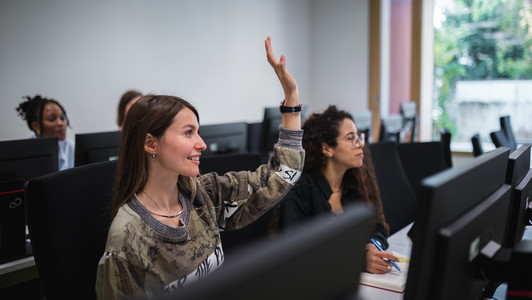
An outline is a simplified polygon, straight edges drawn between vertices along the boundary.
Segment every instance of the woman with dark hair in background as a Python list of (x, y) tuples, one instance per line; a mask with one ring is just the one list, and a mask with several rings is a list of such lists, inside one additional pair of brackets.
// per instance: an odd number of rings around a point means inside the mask
[(301, 146), (302, 137), (299, 99), (296, 81), (286, 69), (284, 55), (278, 62), (274, 57), (269, 36), (265, 43), (268, 60), (275, 71), (283, 87), (285, 96), (284, 107), (291, 112), (284, 113), (278, 142), (268, 165), (262, 165), (255, 171), (228, 172), (223, 177), (213, 172), (198, 177), (201, 152), (207, 148), (199, 134), (199, 114), (191, 104), (176, 96), (148, 95), (137, 101), (126, 115), (121, 137), (114, 196), (111, 215), (112, 221), (104, 253), (98, 265), (96, 291), (99, 299), (109, 299), (141, 297), (155, 297), (178, 290), (181, 286), (201, 279), (222, 265), (224, 257), (219, 230), (236, 230), (248, 225), (278, 203), (297, 180), (301, 171), (304, 158), (304, 151)]
[(126, 115), (132, 104), (133, 104), (143, 96), (141, 93), (135, 90), (127, 90), (121, 97), (118, 105), (117, 114), (117, 124), (120, 130), (122, 129), (123, 123)]
[(20, 103), (16, 109), (18, 113), (26, 122), (29, 129), (34, 132), (36, 138), (45, 137), (58, 137), (58, 147), (59, 145), (58, 160), (59, 162), (58, 169), (61, 170), (74, 167), (74, 143), (66, 139), (66, 133), (69, 122), (66, 112), (62, 105), (54, 99), (49, 99), (36, 95), (35, 97), (25, 96), (26, 101)]
[[(282, 202), (279, 214), (278, 229), (283, 230), (294, 226), (298, 226), (315, 216), (327, 213), (342, 214), (344, 205), (350, 202), (357, 201), (362, 201), (374, 207), (376, 211), (375, 226), (371, 237), (380, 243), (383, 249), (387, 249), (388, 226), (385, 220), (372, 161), (364, 144), (364, 135), (358, 132), (352, 116), (348, 113), (338, 109), (334, 106), (329, 106), (322, 114), (315, 113), (309, 116), (303, 126), (304, 133), (303, 144), (306, 154), (303, 174), (295, 186), (287, 195)], [(399, 260), (390, 253), (380, 251), (371, 243), (367, 244), (367, 260), (366, 271), (374, 273), (383, 273), (393, 265), (384, 259)]]

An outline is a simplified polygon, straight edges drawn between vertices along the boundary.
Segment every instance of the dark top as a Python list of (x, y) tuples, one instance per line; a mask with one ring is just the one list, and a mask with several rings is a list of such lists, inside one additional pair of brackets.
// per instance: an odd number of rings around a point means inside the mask
[[(302, 173), (302, 176), (281, 202), (277, 227), (279, 231), (288, 228), (299, 225), (307, 221), (316, 216), (329, 213), (333, 216), (332, 209), (328, 201), (332, 194), (332, 190), (326, 178), (322, 175), (316, 180), (306, 173)], [(371, 237), (379, 241), (385, 250), (389, 247), (387, 240), (387, 231), (381, 222), (376, 222), (374, 230), (371, 234)], [(354, 184), (344, 185), (341, 200), (342, 206), (355, 201), (363, 201), (357, 196)]]

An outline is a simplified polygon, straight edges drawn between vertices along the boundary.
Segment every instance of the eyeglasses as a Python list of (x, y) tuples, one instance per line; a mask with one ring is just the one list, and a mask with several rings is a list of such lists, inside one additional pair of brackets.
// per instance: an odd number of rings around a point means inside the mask
[(363, 143), (365, 143), (365, 134), (362, 132), (357, 132), (353, 137), (349, 137), (347, 138), (352, 144), (354, 148), (356, 148), (360, 146), (362, 146)]

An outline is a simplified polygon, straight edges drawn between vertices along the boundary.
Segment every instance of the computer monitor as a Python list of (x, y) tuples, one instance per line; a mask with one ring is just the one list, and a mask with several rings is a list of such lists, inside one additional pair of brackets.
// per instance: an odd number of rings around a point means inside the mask
[(75, 139), (75, 166), (79, 166), (91, 163), (118, 159), (121, 133), (120, 131), (111, 131), (109, 132), (100, 132), (80, 134), (76, 134)]
[(352, 112), (352, 113), (357, 129), (359, 132), (363, 132), (365, 135), (365, 142), (367, 145), (370, 140), (371, 135), (372, 131), (372, 111), (370, 110), (360, 110)]
[[(265, 107), (264, 112), (263, 119), (261, 127), (261, 133), (259, 151), (263, 156), (266, 156), (273, 151), (273, 146), (277, 143), (280, 129), (282, 125), (282, 115), (278, 107)], [(302, 123), (303, 123), (308, 113), (308, 106), (302, 106), (302, 110), (300, 113)]]
[(365, 246), (369, 239), (374, 210), (363, 204), (347, 205), (343, 214), (333, 218), (328, 215), (315, 218), (305, 226), (283, 232), (271, 239), (265, 239), (240, 249), (237, 255), (238, 259), (226, 264), (219, 270), (204, 279), (176, 291), (176, 295), (167, 299), (216, 299), (221, 300), (232, 299), (353, 299), (357, 292), (360, 274), (365, 265)]
[(395, 114), (396, 115), (391, 115), (381, 118), (381, 124), (379, 137), (379, 141), (393, 141), (399, 143), (401, 140), (401, 133), (403, 126), (403, 119), (401, 115)]
[(403, 133), (410, 136), (410, 141), (413, 142), (416, 140), (417, 130), (417, 105), (415, 101), (408, 101), (400, 103), (400, 113), (403, 118)]
[(475, 300), (480, 299), (484, 289), (488, 286), (489, 280), (484, 274), (484, 267), (487, 261), (494, 257), (497, 251), (501, 249), (504, 239), (507, 225), (509, 204), (511, 193), (511, 185), (504, 184), (487, 198), (469, 210), (457, 220), (439, 230), (436, 253), (437, 257), (433, 272), (433, 285), (431, 289), (431, 299), (468, 299)]
[(510, 154), (508, 162), (506, 177), (506, 183), (512, 186), (513, 194), (510, 202), (508, 231), (507, 232), (504, 246), (512, 248), (522, 239), (526, 226), (528, 223), (528, 215), (527, 210), (529, 203), (529, 197), (532, 190), (531, 175), (532, 177), (532, 169), (530, 169), (531, 144), (524, 144)]
[(243, 122), (236, 122), (232, 123), (228, 123), (205, 125), (200, 126), (199, 133), (207, 146), (206, 150), (201, 153), (204, 155), (234, 153), (243, 153), (247, 151), (247, 123)]
[(509, 148), (498, 148), (480, 156), (426, 178), (422, 181), (416, 216), (412, 230), (410, 234), (413, 244), (404, 300), (412, 300), (431, 299), (435, 297), (434, 288), (438, 283), (434, 274), (438, 272), (437, 264), (439, 256), (438, 233), (441, 229), (457, 220), (505, 184), (506, 170), (509, 154)]
[(24, 183), (32, 178), (58, 171), (58, 139), (54, 137), (40, 138), (16, 140), (0, 141), (0, 181), (8, 180), (21, 179)]
[(16, 140), (0, 141), (0, 263), (31, 255), (31, 246), (26, 242), (25, 223), (26, 225), (25, 214), (24, 191), (26, 182), (30, 179), (58, 171), (58, 140), (55, 136), (48, 138), (43, 138)]

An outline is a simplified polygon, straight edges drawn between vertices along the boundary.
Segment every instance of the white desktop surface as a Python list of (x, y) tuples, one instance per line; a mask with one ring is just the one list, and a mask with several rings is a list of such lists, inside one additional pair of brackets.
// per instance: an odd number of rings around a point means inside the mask
[[(395, 251), (409, 256), (411, 255), (412, 243), (407, 234), (413, 224), (411, 223), (388, 238), (390, 248), (386, 251)], [(372, 287), (361, 285), (359, 285), (359, 290), (358, 295), (360, 300), (394, 300), (403, 299), (404, 294), (384, 290)], [(507, 284), (503, 283), (496, 291), (494, 295), (495, 299), (503, 300), (506, 299), (506, 294)], [(532, 226), (527, 226), (524, 233), (523, 240), (532, 240)]]
[[(413, 224), (411, 223), (388, 238), (389, 248), (385, 251), (394, 251), (405, 255), (410, 257), (412, 247), (412, 243), (410, 239), (407, 234)], [(403, 299), (403, 293), (399, 293), (376, 288), (363, 285), (359, 285), (359, 290), (358, 295), (360, 300), (377, 300), (384, 299), (389, 300)]]

